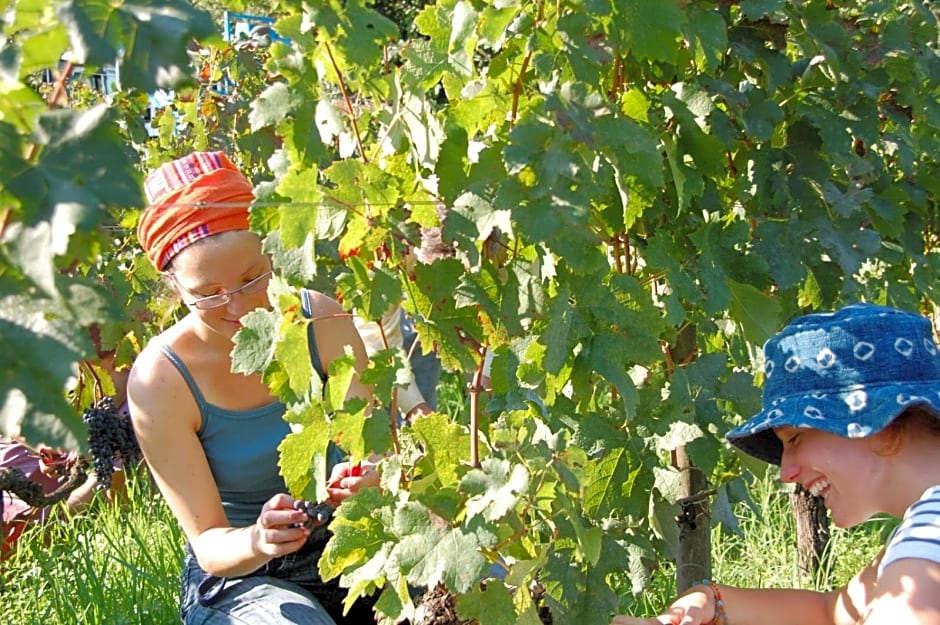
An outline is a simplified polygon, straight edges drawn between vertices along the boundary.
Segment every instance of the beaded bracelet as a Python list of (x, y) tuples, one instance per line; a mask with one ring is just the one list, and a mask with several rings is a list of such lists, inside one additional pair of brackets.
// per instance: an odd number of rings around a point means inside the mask
[(708, 579), (704, 579), (699, 582), (693, 584), (693, 586), (706, 586), (711, 590), (715, 604), (714, 615), (713, 619), (709, 625), (729, 625), (727, 614), (724, 607), (724, 601), (717, 585), (712, 581)]

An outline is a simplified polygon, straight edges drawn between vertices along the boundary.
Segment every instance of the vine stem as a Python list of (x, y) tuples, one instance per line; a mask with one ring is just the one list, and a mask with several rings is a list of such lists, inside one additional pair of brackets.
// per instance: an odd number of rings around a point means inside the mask
[(470, 395), (470, 435), (471, 439), (470, 460), (471, 466), (475, 468), (480, 468), (479, 453), (479, 396), (482, 389), (482, 371), (485, 361), (486, 347), (485, 345), (480, 348), (481, 355), (480, 362), (475, 372), (469, 389)]
[(358, 125), (354, 111), (353, 105), (349, 96), (342, 73), (336, 62), (330, 46), (328, 42), (324, 42), (325, 49), (335, 72), (336, 72), (339, 85), (355, 136), (358, 149), (364, 162), (368, 163), (369, 159), (364, 150)]
[[(67, 61), (65, 66), (56, 81), (53, 89), (46, 101), (49, 108), (54, 110), (58, 106), (57, 102), (66, 94), (66, 83), (72, 74), (74, 69), (74, 63), (71, 61)], [(34, 143), (29, 146), (26, 155), (25, 160), (32, 161), (38, 151), (39, 145)]]
[(613, 254), (616, 271), (619, 275), (624, 273), (621, 245), (621, 241), (618, 235), (614, 235), (611, 241), (613, 249)]
[(72, 74), (74, 69), (74, 65), (73, 61), (69, 60), (60, 74), (55, 84), (54, 88), (47, 101), (50, 108), (56, 108), (60, 99), (67, 94), (65, 84)]
[(530, 50), (524, 58), (520, 71), (513, 89), (511, 113), (510, 118), (510, 128), (514, 128), (517, 117), (519, 97), (522, 90), (522, 81), (526, 73), (532, 54)]
[[(519, 99), (522, 89), (522, 83), (528, 68), (532, 55), (532, 51), (528, 50), (523, 60), (519, 74), (513, 87), (512, 103), (510, 119), (510, 128), (514, 128), (517, 117)], [(536, 29), (543, 22), (545, 8), (543, 2), (539, 2), (535, 22)]]

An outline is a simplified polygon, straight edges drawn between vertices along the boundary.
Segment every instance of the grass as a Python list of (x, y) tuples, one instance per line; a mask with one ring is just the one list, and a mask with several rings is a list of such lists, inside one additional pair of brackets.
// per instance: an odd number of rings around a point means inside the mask
[(89, 625), (178, 623), (178, 590), (184, 538), (175, 520), (160, 496), (147, 480), (128, 480), (128, 501), (121, 507), (99, 500), (91, 511), (75, 517), (29, 530), (21, 537), (16, 553), (2, 563), (0, 578), (0, 623), (11, 625), (85, 624)]

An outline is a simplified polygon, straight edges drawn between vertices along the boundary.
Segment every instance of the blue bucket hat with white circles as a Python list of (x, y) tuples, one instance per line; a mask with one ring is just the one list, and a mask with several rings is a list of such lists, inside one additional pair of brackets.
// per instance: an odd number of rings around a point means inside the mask
[(877, 433), (909, 407), (922, 406), (940, 416), (940, 350), (934, 340), (931, 324), (925, 317), (896, 309), (868, 304), (854, 304), (835, 312), (811, 314), (796, 319), (764, 345), (765, 375), (762, 411), (726, 435), (730, 443), (746, 453), (774, 464), (781, 463), (782, 445), (772, 429), (783, 426), (814, 428), (849, 438), (861, 438)]

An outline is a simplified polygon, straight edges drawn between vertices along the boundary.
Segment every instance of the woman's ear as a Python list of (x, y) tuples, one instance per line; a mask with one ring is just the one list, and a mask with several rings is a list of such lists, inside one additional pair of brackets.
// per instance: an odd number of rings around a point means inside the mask
[(871, 447), (875, 454), (882, 456), (891, 456), (896, 454), (901, 449), (904, 439), (910, 433), (910, 428), (906, 427), (903, 422), (896, 420), (883, 429), (869, 437)]

